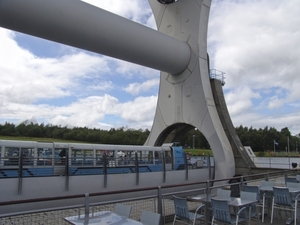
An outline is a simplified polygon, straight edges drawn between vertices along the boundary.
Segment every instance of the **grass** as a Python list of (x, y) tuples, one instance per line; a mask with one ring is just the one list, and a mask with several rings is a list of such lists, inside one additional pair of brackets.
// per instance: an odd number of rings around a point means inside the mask
[(184, 149), (184, 150), (186, 154), (190, 154), (192, 156), (200, 156), (204, 155), (209, 156), (207, 155), (213, 156), (213, 154), (212, 150), (204, 149)]

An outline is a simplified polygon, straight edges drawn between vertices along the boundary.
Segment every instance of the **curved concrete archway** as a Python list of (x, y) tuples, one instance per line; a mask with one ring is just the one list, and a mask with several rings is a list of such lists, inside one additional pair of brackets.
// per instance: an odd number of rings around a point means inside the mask
[(190, 60), (186, 69), (181, 73), (174, 75), (165, 72), (161, 72), (159, 93), (157, 107), (152, 129), (150, 134), (145, 144), (150, 145), (162, 144), (164, 138), (168, 142), (177, 138), (194, 127), (201, 131), (208, 141), (213, 151), (215, 160), (215, 178), (232, 177), (235, 173), (235, 165), (233, 153), (231, 146), (222, 126), (215, 104), (210, 83), (207, 49), (207, 28), (211, 0), (206, 0), (202, 1), (196, 0), (182, 0), (175, 3), (166, 5), (158, 3), (156, 0), (148, 0), (154, 13), (157, 25), (159, 31), (187, 43), (191, 50)]

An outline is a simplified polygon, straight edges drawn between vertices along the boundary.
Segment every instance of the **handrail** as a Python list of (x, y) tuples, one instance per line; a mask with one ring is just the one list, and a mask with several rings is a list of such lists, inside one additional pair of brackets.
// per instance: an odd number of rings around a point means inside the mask
[[(122, 202), (127, 201), (138, 200), (150, 198), (158, 198), (158, 209), (162, 210), (162, 201), (163, 197), (167, 197), (176, 194), (180, 194), (199, 191), (203, 191), (203, 193), (211, 193), (211, 190), (219, 187), (226, 186), (230, 186), (232, 184), (224, 184), (224, 181), (228, 181), (234, 179), (241, 178), (241, 182), (233, 184), (238, 184), (243, 185), (243, 181), (247, 178), (247, 181), (252, 181), (256, 179), (250, 179), (251, 177), (253, 178), (261, 176), (263, 178), (268, 179), (277, 175), (281, 175), (285, 176), (290, 173), (299, 173), (295, 170), (282, 170), (268, 173), (255, 174), (237, 177), (232, 177), (221, 179), (213, 180), (209, 180), (201, 182), (197, 182), (190, 184), (167, 185), (142, 188), (137, 188), (129, 190), (117, 191), (113, 191), (92, 193), (88, 193), (82, 194), (65, 196), (53, 197), (42, 198), (27, 200), (20, 200), (12, 201), (0, 202), (0, 206), (4, 206), (11, 205), (31, 203), (45, 201), (52, 201), (68, 199), (77, 198), (86, 198), (87, 194), (88, 194), (88, 197), (93, 197), (106, 195), (113, 195), (123, 193), (138, 192), (154, 190), (157, 190), (157, 194), (153, 195), (145, 195), (140, 197), (128, 199), (123, 199)], [(67, 207), (62, 207), (34, 210), (20, 213), (4, 214), (0, 214), (0, 218), (2, 217), (13, 216), (23, 214), (28, 214), (41, 212), (61, 210), (66, 209), (86, 207), (85, 203), (77, 205), (71, 205)], [(196, 185), (200, 185), (205, 183), (206, 187), (190, 189), (188, 188), (184, 191), (167, 192), (163, 193), (163, 189), (186, 186)], [(116, 203), (116, 201), (106, 201), (101, 203), (101, 205), (106, 204), (112, 203)], [(223, 185), (217, 185), (211, 186), (211, 184), (215, 184), (219, 182), (223, 182)], [(88, 204), (91, 206), (99, 205), (100, 203), (96, 203)]]
[(221, 81), (222, 86), (226, 85), (225, 84), (225, 75), (224, 77), (225, 73), (224, 72), (214, 69), (210, 69), (210, 78), (212, 79), (216, 79)]

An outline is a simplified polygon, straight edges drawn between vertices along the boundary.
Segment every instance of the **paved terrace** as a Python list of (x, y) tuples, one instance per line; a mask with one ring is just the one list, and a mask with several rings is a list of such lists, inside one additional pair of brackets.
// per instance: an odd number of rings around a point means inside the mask
[[(72, 216), (80, 214), (84, 214), (84, 206), (79, 208), (75, 208), (63, 210), (59, 210), (28, 214), (5, 217), (1, 217), (0, 213), (0, 225), (9, 225), (7, 224), (16, 225), (45, 225), (70, 224), (63, 220), (65, 217)], [(157, 205), (158, 201), (157, 198), (152, 198), (150, 199), (146, 199), (134, 201), (123, 202), (123, 204), (132, 205), (131, 219), (139, 220), (142, 210), (146, 210), (150, 211), (157, 212)], [(168, 225), (172, 224), (174, 213), (174, 209), (173, 202), (170, 198), (170, 196), (164, 196), (163, 199), (163, 215), (162, 224)], [(276, 182), (276, 186), (284, 186), (284, 178), (285, 174), (283, 172), (280, 174), (275, 176), (271, 176), (265, 173), (266, 177), (262, 177), (258, 179), (252, 180), (246, 179), (249, 186), (250, 185), (259, 185), (267, 176), (269, 180)], [(94, 211), (94, 212), (107, 210), (112, 211), (114, 210), (115, 202), (110, 204), (101, 204), (90, 207), (90, 212)], [(281, 213), (282, 215), (275, 214), (274, 225), (285, 224), (288, 217), (289, 219), (289, 214)], [(189, 207), (191, 210), (196, 208), (200, 203), (194, 202), (189, 202)], [(270, 215), (266, 215), (264, 224), (270, 224)], [(186, 193), (171, 193), (177, 195), (184, 195), (189, 196), (188, 190)], [(250, 224), (262, 224), (258, 221), (252, 220)], [(227, 185), (222, 188), (228, 188), (231, 187)], [(176, 224), (182, 224), (177, 222)], [(296, 175), (298, 172), (296, 170)], [(215, 186), (217, 183), (215, 181)]]

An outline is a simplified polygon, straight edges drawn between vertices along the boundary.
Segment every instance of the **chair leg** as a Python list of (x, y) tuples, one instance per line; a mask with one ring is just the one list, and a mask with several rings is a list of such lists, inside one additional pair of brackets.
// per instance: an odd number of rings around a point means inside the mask
[(274, 198), (273, 196), (272, 204), (271, 217), (271, 225), (273, 221), (274, 207)]
[[(295, 204), (295, 208), (294, 219), (294, 225), (298, 224), (297, 223), (297, 205), (296, 206)], [(296, 200), (296, 205), (297, 203), (297, 202)]]
[(236, 225), (238, 225), (239, 217), (239, 215), (237, 215), (236, 220)]
[(176, 215), (174, 216), (173, 225), (174, 225), (176, 220)]
[(262, 223), (264, 223), (264, 218), (265, 204), (265, 196), (263, 196), (263, 200), (262, 213)]
[(213, 215), (211, 225), (215, 224), (214, 223), (214, 217)]

